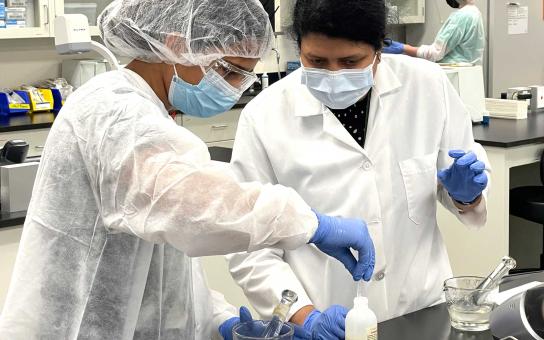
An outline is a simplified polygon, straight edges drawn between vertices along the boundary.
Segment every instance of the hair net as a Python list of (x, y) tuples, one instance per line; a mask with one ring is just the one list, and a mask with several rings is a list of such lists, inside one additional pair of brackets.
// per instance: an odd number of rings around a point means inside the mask
[(273, 37), (273, 31), (266, 13), (258, 0), (114, 0), (100, 15), (98, 22), (104, 42), (114, 54), (153, 63), (166, 63), (205, 66), (216, 60), (226, 56), (253, 58), (259, 58), (269, 51)]

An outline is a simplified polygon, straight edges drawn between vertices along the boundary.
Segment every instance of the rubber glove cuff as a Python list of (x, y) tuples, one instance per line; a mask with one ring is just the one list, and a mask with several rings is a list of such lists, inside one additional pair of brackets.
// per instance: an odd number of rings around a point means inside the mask
[(312, 243), (316, 244), (322, 242), (325, 236), (329, 233), (330, 227), (330, 223), (324, 223), (322, 222), (326, 219), (331, 219), (331, 217), (324, 215), (321, 214), (312, 209), (313, 212), (315, 213), (318, 220), (318, 227), (316, 231), (308, 243)]

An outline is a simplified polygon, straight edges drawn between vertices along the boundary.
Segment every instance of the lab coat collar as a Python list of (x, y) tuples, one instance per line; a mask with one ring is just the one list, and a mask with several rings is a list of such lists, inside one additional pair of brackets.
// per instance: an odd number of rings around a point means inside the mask
[[(299, 91), (294, 91), (296, 95), (294, 115), (298, 117), (305, 117), (318, 115), (322, 115), (329, 109), (315, 98), (307, 89), (305, 85), (301, 84), (301, 79), (302, 73), (299, 68), (297, 78)], [(372, 96), (382, 97), (402, 86), (402, 84), (388, 64), (387, 58), (382, 55), (382, 59), (378, 66), (375, 78), (375, 84), (372, 90)]]

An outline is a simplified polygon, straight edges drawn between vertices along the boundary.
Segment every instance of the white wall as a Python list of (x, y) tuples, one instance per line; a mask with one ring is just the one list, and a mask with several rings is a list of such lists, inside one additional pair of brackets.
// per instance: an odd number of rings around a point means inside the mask
[(506, 5), (513, 2), (508, 0), (487, 0), (491, 2), (489, 7), (490, 13), (490, 82), (492, 86), (491, 91), (494, 97), (498, 98), (501, 92), (506, 92), (508, 87), (538, 85), (544, 84), (544, 49), (542, 43), (544, 35), (544, 2), (540, 0), (524, 0), (512, 1), (522, 6), (527, 6), (529, 10), (528, 34), (512, 35), (508, 34), (508, 11), (510, 7)]
[(72, 59), (99, 58), (93, 53), (83, 54), (76, 56), (59, 56), (54, 49), (54, 40), (51, 38), (43, 38), (39, 39), (18, 39), (0, 40), (0, 87), (16, 87), (25, 84), (30, 84), (37, 81), (60, 76), (62, 59)]

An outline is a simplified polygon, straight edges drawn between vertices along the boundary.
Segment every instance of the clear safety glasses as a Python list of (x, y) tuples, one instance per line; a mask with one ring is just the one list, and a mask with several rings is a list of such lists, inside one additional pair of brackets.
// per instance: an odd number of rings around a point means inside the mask
[(237, 90), (243, 92), (247, 90), (257, 79), (256, 73), (246, 71), (240, 68), (235, 66), (228, 62), (222, 59), (218, 59), (205, 69), (206, 71), (213, 70), (226, 81), (226, 82)]

